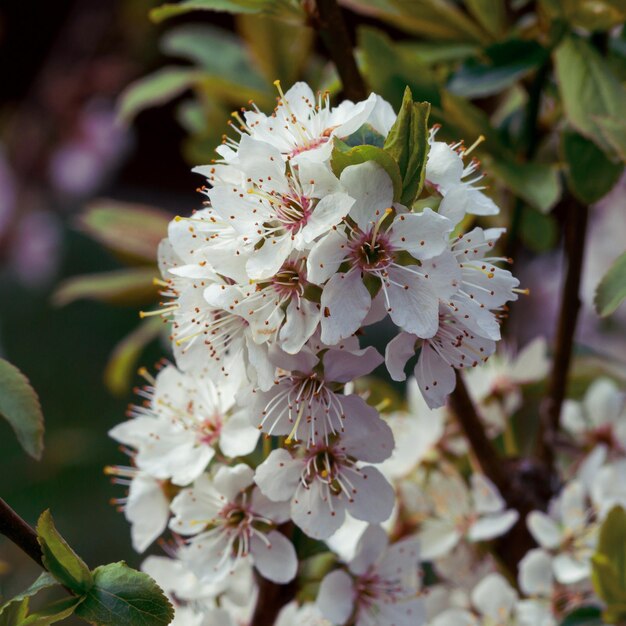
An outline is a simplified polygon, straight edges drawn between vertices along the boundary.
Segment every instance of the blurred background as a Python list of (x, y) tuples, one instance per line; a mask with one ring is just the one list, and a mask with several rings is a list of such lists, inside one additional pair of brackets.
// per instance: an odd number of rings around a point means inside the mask
[[(166, 353), (159, 318), (139, 319), (138, 310), (156, 308), (156, 246), (173, 214), (188, 214), (202, 203), (190, 166), (210, 161), (232, 111), (253, 99), (262, 110), (270, 110), (277, 96), (271, 81), (280, 77), (285, 90), (298, 78), (338, 96), (342, 87), (299, 3), (282, 0), (277, 14), (196, 12), (153, 23), (148, 12), (160, 3), (148, 0), (61, 0), (36, 6), (16, 0), (3, 0), (0, 13), (0, 354), (22, 369), (39, 393), (46, 420), (46, 448), (41, 463), (34, 462), (21, 451), (8, 425), (0, 422), (0, 495), (32, 524), (43, 509), (51, 508), (59, 528), (90, 566), (123, 558), (136, 567), (142, 559), (131, 550), (128, 523), (109, 501), (124, 494), (103, 475), (104, 466), (128, 462), (106, 432), (124, 418), (139, 364), (150, 366)], [(453, 1), (347, 0), (343, 9), (369, 85), (397, 106), (408, 83), (415, 98), (433, 102), (432, 121), (444, 124), (440, 137), (464, 138), (469, 146), (482, 134), (487, 139), (475, 152), (494, 173), (486, 182), (503, 209), (502, 216), (486, 225), (512, 225), (505, 253), (516, 258), (514, 270), (531, 293), (515, 306), (506, 328), (508, 344), (522, 346), (536, 335), (552, 336), (561, 272), (560, 240), (567, 213), (567, 187), (571, 185), (580, 200), (593, 204), (583, 288), (584, 310), (578, 333), (578, 353), (588, 372), (600, 367), (622, 376), (626, 351), (624, 311), (600, 320), (591, 306), (596, 283), (623, 249), (626, 226), (623, 142), (599, 149), (575, 115), (565, 124), (561, 78), (550, 57), (565, 32), (573, 33), (602, 60), (601, 76), (620, 94), (626, 74), (626, 43), (623, 2)], [(29, 584), (39, 569), (0, 537), (0, 594), (9, 596)], [(573, 184), (572, 160), (560, 147), (564, 131), (575, 134), (569, 145), (594, 158), (603, 175), (586, 186)], [(221, 3), (258, 8), (265, 0)], [(606, 119), (623, 119), (624, 100)]]

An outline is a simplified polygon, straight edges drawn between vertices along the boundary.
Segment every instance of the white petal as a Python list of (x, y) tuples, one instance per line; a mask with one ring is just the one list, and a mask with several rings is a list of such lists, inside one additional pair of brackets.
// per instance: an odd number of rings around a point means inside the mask
[(355, 351), (337, 350), (328, 350), (323, 357), (324, 371), (325, 380), (345, 383), (370, 373), (383, 362), (383, 358), (374, 347), (370, 346), (364, 349)]
[(253, 484), (254, 478), (254, 470), (244, 463), (240, 463), (232, 467), (224, 466), (220, 467), (216, 473), (213, 482), (216, 490), (225, 496), (228, 501), (232, 501), (243, 491)]
[(371, 466), (362, 467), (359, 477), (351, 475), (351, 481), (354, 486), (353, 501), (347, 503), (347, 508), (351, 515), (358, 519), (375, 524), (381, 523), (388, 519), (392, 512), (395, 499), (395, 493), (393, 488), (379, 470)]
[(355, 269), (345, 274), (341, 273), (333, 275), (324, 288), (321, 299), (322, 318), (321, 323), (322, 330), (321, 339), (326, 345), (333, 345), (350, 336), (359, 329), (370, 308), (371, 302), (371, 297), (361, 278), (360, 272)]
[(548, 357), (547, 343), (545, 337), (539, 336), (527, 344), (518, 354), (511, 368), (510, 377), (514, 380), (521, 383), (534, 381), (543, 379), (547, 375), (550, 365), (550, 361)]
[(307, 258), (307, 277), (309, 281), (315, 284), (321, 285), (337, 272), (340, 265), (344, 260), (348, 252), (348, 241), (345, 235), (340, 229), (332, 230), (317, 243), (311, 250)]
[(219, 440), (220, 450), (227, 456), (232, 458), (249, 454), (255, 449), (259, 438), (259, 430), (251, 425), (246, 411), (238, 411), (228, 418), (222, 427)]
[(276, 274), (284, 263), (294, 246), (290, 235), (286, 234), (278, 237), (265, 239), (263, 245), (259, 248), (254, 250), (246, 264), (246, 269), (251, 279), (264, 279), (269, 278)]
[(377, 568), (378, 573), (384, 578), (390, 580), (397, 580), (401, 581), (404, 587), (417, 590), (421, 586), (420, 569), (420, 552), (419, 539), (415, 536), (403, 539), (392, 544), (384, 555)]
[(541, 549), (531, 549), (521, 560), (519, 566), (519, 585), (521, 590), (524, 594), (548, 597), (552, 594), (553, 583), (552, 564), (552, 557), (545, 551)]
[(469, 541), (482, 541), (489, 540), (507, 533), (519, 518), (519, 513), (515, 510), (510, 509), (500, 514), (495, 514), (480, 518), (470, 526), (467, 537)]
[(279, 532), (271, 531), (267, 536), (268, 543), (255, 534), (251, 540), (250, 551), (254, 559), (255, 567), (263, 577), (276, 583), (283, 584), (290, 582), (295, 577), (298, 566), (298, 559), (294, 548), (291, 542)]
[(429, 626), (480, 626), (479, 620), (468, 611), (462, 609), (452, 608), (444, 611), (429, 622)]
[(342, 524), (345, 517), (345, 500), (332, 496), (329, 504), (325, 491), (323, 491), (319, 481), (314, 480), (308, 488), (303, 487), (300, 482), (292, 502), (292, 520), (310, 537), (317, 539), (325, 539), (331, 536)]
[(381, 558), (389, 543), (389, 539), (386, 532), (380, 526), (374, 525), (369, 525), (361, 537), (357, 546), (356, 553), (349, 566), (351, 572), (356, 575), (360, 575), (364, 574)]
[(330, 231), (332, 227), (336, 225), (347, 215), (354, 203), (354, 199), (344, 193), (336, 193), (323, 197), (315, 207), (310, 217), (301, 232), (303, 240), (306, 244), (309, 244), (322, 235)]
[(300, 475), (302, 468), (302, 462), (294, 459), (291, 456), (285, 449), (279, 449), (271, 452), (262, 464), (257, 467), (255, 476), (255, 480), (264, 495), (275, 501), (282, 501), (289, 500), (295, 492), (300, 480)]
[(589, 577), (591, 573), (591, 567), (588, 559), (578, 559), (569, 554), (559, 554), (554, 557), (552, 564), (555, 577), (557, 581), (563, 584), (571, 584), (579, 582)]
[(355, 198), (356, 202), (352, 207), (349, 214), (363, 232), (367, 232), (372, 228), (386, 209), (391, 207), (393, 203), (393, 185), (389, 176), (382, 167), (373, 161), (369, 161), (364, 163), (350, 166), (344, 169), (340, 177), (340, 181), (351, 197)]
[(488, 617), (495, 623), (503, 623), (511, 614), (518, 597), (516, 592), (502, 575), (498, 573), (491, 573), (486, 576), (473, 590), (471, 595), (472, 603), (480, 612), (484, 617)]
[(406, 375), (404, 369), (409, 359), (415, 355), (416, 349), (417, 336), (410, 333), (401, 332), (388, 343), (385, 350), (385, 363), (391, 377), (394, 381), (402, 381), (406, 380)]
[(308, 340), (314, 333), (321, 319), (321, 312), (318, 304), (304, 299), (300, 299), (299, 304), (296, 299), (292, 299), (287, 308), (285, 322), (282, 326), (279, 335), (279, 341), (284, 351), (291, 354), (297, 354)]
[(441, 557), (449, 553), (457, 545), (461, 538), (460, 534), (456, 529), (453, 523), (446, 520), (426, 519), (423, 523), (418, 535), (420, 543), (421, 558), (426, 561)]
[(452, 229), (452, 223), (443, 216), (433, 212), (430, 208), (426, 208), (422, 213), (417, 214), (413, 213), (401, 214), (396, 217), (387, 233), (391, 244), (396, 248), (407, 251), (415, 258), (420, 260), (429, 258), (441, 254), (447, 247), (448, 235)]
[(157, 481), (145, 475), (138, 475), (131, 481), (127, 503), (124, 510), (126, 519), (131, 523), (131, 535), (133, 547), (137, 552), (143, 552), (166, 529), (169, 516), (169, 503)]
[(337, 570), (327, 575), (323, 580), (320, 586), (317, 598), (316, 603), (321, 613), (334, 624), (344, 625), (347, 622), (353, 610), (353, 605), (355, 592), (351, 577), (345, 572), (341, 570)]
[(477, 512), (482, 514), (499, 512), (505, 509), (505, 502), (495, 485), (483, 474), (473, 473), (470, 479), (475, 508)]
[(583, 402), (586, 412), (594, 426), (599, 427), (607, 423), (612, 423), (616, 421), (620, 414), (624, 405), (624, 398), (616, 384), (611, 380), (607, 378), (601, 378), (594, 381), (586, 393)]
[(444, 361), (432, 347), (429, 342), (424, 342), (414, 373), (420, 389), (427, 404), (432, 409), (442, 407), (445, 403), (448, 395), (453, 391), (456, 385), (456, 378), (454, 369)]
[(528, 514), (526, 520), (528, 529), (533, 537), (542, 548), (551, 549), (558, 547), (562, 540), (562, 532), (556, 521), (546, 514), (540, 511), (533, 511)]

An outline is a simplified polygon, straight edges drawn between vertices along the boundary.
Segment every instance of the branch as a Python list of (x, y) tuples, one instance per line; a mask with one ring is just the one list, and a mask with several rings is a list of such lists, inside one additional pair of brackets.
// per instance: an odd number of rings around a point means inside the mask
[(569, 199), (564, 246), (567, 257), (567, 273), (563, 284), (554, 355), (547, 396), (544, 403), (537, 444), (539, 457), (552, 466), (554, 458), (554, 452), (552, 444), (559, 429), (561, 409), (566, 391), (577, 321), (581, 303), (579, 295), (587, 225), (588, 215), (588, 207), (570, 195)]
[(342, 12), (336, 0), (312, 0), (309, 10), (309, 16), (313, 26), (318, 32), (332, 60), (336, 67), (343, 85), (343, 90), (346, 97), (354, 101), (366, 99), (368, 92), (364, 80), (357, 66), (352, 43)]
[(502, 494), (505, 494), (510, 484), (508, 473), (495, 448), (485, 432), (483, 424), (470, 397), (460, 372), (456, 370), (456, 388), (449, 397), (451, 407), (464, 435), (469, 442), (481, 470), (496, 486)]
[(4, 535), (20, 548), (43, 569), (46, 569), (43, 563), (41, 548), (38, 542), (36, 534), (29, 524), (22, 519), (1, 497), (0, 500), (0, 533)]

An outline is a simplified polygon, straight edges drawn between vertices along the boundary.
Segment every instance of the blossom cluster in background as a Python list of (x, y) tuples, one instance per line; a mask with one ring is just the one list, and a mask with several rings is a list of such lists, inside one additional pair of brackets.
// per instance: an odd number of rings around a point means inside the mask
[[(548, 513), (534, 511), (524, 520), (539, 546), (523, 558), (516, 588), (491, 556), (486, 543), (507, 533), (520, 518), (478, 468), (445, 403), (462, 370), (489, 436), (512, 442), (510, 417), (521, 408), (524, 391), (545, 377), (549, 363), (544, 342), (536, 341), (515, 354), (509, 348), (495, 352), (507, 303), (517, 298), (519, 284), (495, 250), (503, 229), (474, 226), (477, 217), (497, 215), (498, 208), (484, 192), (472, 148), (438, 141), (436, 128), (427, 129), (428, 111), (407, 97), (398, 116), (380, 96), (332, 107), (326, 94), (316, 94), (299, 82), (281, 96), (270, 116), (254, 108), (235, 115), (237, 135), (218, 148), (219, 160), (195, 170), (205, 178), (206, 208), (173, 220), (159, 251), (163, 304), (158, 312), (170, 322), (174, 363), (162, 363), (154, 376), (144, 370), (143, 400), (110, 435), (126, 448), (133, 466), (108, 468), (118, 482), (129, 485), (128, 497), (120, 501), (132, 528), (133, 547), (141, 553), (166, 531), (165, 556), (148, 556), (143, 568), (158, 581), (177, 607), (175, 624), (248, 624), (261, 580), (287, 584), (297, 577), (300, 601), (284, 608), (276, 624), (344, 624), (392, 626), (493, 624), (556, 625), (564, 612), (594, 597), (588, 576), (598, 528), (613, 504), (626, 501), (619, 478), (625, 471), (624, 397), (608, 378), (592, 384), (582, 404), (567, 402), (564, 421), (567, 435), (561, 459), (562, 486)], [(383, 364), (393, 381), (406, 381), (407, 402), (400, 408), (379, 394), (376, 379), (366, 377)], [(371, 326), (381, 322), (394, 328), (383, 355), (373, 346)], [(408, 118), (417, 130), (410, 140), (402, 129)]]

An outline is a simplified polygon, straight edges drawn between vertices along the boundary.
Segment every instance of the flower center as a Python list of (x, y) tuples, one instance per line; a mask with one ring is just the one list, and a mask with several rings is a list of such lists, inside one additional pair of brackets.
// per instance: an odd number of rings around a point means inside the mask
[(385, 236), (380, 234), (365, 233), (356, 240), (351, 247), (353, 262), (364, 271), (368, 272), (384, 270), (392, 263), (392, 250)]
[(300, 195), (289, 196), (283, 195), (280, 202), (276, 208), (275, 217), (284, 229), (291, 233), (295, 233), (305, 226), (313, 210), (313, 202), (310, 198)]
[(218, 414), (214, 414), (213, 416), (209, 417), (202, 421), (198, 428), (198, 435), (200, 443), (212, 446), (219, 438), (222, 427), (222, 417)]
[(285, 298), (295, 296), (302, 296), (304, 289), (304, 282), (303, 277), (295, 266), (290, 264), (285, 264), (273, 278), (272, 281), (274, 288), (281, 298)]

